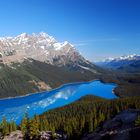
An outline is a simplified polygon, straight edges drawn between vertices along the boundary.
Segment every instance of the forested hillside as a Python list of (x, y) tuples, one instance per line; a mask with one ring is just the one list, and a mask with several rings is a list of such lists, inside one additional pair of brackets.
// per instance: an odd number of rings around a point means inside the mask
[(10, 66), (5, 65), (1, 64), (0, 69), (0, 98), (11, 97), (26, 95), (26, 94), (38, 92), (55, 88), (62, 85), (66, 83), (82, 81), (86, 81), (94, 79), (96, 74), (94, 74), (91, 72), (87, 71), (82, 73), (78, 71), (69, 71), (68, 69), (51, 65), (41, 62), (33, 60), (28, 60), (21, 63), (14, 63)]
[(129, 108), (138, 109), (140, 109), (140, 97), (122, 98), (124, 99), (108, 100), (104, 99), (90, 95), (87, 96), (83, 97), (79, 100), (69, 105), (56, 109), (46, 112), (41, 115), (35, 115), (34, 118), (30, 119), (29, 120), (28, 115), (25, 115), (25, 118), (24, 118), (19, 126), (15, 127), (14, 122), (10, 123), (6, 122), (6, 121), (5, 117), (1, 125), (1, 133), (4, 135), (8, 134), (16, 129), (18, 129), (22, 131), (25, 139), (39, 139), (40, 135), (40, 132), (49, 130), (50, 131), (55, 134), (55, 132), (61, 132), (62, 136), (65, 136), (65, 139), (72, 139), (70, 140), (77, 139), (81, 139), (82, 136), (87, 133), (92, 133), (100, 124), (106, 120), (111, 118), (117, 114), (118, 113)]
[(100, 73), (96, 73), (86, 70), (71, 70), (66, 67), (59, 67), (51, 65), (41, 62), (33, 60), (28, 60), (21, 63), (14, 63), (10, 66), (5, 65), (1, 64), (0, 67), (0, 98), (12, 97), (26, 95), (26, 94), (49, 90), (57, 87), (62, 85), (66, 83), (83, 81), (87, 81), (97, 79), (103, 80), (101, 81), (106, 82), (112, 82), (118, 84), (117, 88), (115, 89), (115, 93), (119, 96), (121, 97), (138, 96), (140, 95), (140, 74), (123, 73), (119, 73), (115, 71), (107, 70), (102, 69), (97, 67), (97, 68)]

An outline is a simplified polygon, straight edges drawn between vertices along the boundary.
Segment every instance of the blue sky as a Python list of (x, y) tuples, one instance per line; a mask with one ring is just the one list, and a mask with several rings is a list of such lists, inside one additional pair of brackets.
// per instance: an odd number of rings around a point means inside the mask
[(14, 36), (20, 34), (24, 32), (30, 33), (34, 32), (37, 33), (43, 31), (55, 37), (59, 41), (63, 41), (67, 40), (76, 46), (76, 47), (84, 56), (92, 61), (97, 61), (108, 57), (124, 55), (136, 53), (136, 54), (140, 54), (140, 0), (0, 0), (0, 36)]

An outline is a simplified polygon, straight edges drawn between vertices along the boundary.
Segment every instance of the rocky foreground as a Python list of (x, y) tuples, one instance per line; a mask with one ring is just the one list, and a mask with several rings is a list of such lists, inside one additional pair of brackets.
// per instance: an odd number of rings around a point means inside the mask
[[(66, 138), (66, 136), (65, 135), (61, 136), (63, 135), (59, 133), (54, 133), (53, 135), (51, 131), (43, 131), (40, 133), (39, 140), (65, 140)], [(24, 139), (23, 135), (21, 131), (17, 130), (18, 131), (11, 132), (11, 134), (7, 136), (6, 136), (3, 138), (0, 139), (7, 140), (23, 140)]]
[(86, 135), (82, 140), (139, 140), (140, 136), (140, 126), (136, 126), (135, 123), (136, 118), (137, 120), (138, 115), (140, 115), (140, 110), (130, 109), (128, 110), (126, 110), (120, 113), (113, 118), (104, 122), (101, 126), (98, 127), (94, 133)]

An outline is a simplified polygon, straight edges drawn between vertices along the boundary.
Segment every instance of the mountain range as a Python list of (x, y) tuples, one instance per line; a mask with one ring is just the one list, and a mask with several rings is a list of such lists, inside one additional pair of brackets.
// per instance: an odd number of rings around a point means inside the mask
[(25, 94), (37, 92), (54, 88), (66, 83), (71, 82), (85, 81), (94, 79), (96, 76), (102, 72), (102, 69), (96, 66), (86, 59), (77, 51), (73, 45), (66, 41), (61, 43), (57, 41), (51, 36), (43, 32), (37, 34), (34, 33), (30, 35), (26, 33), (21, 34), (15, 37), (1, 37), (0, 40), (0, 97), (9, 97), (25, 95)]
[(127, 72), (133, 72), (137, 73), (135, 72), (140, 72), (140, 55), (132, 54), (133, 55), (120, 56), (122, 57), (114, 58), (110, 58), (105, 60), (101, 62), (95, 63), (98, 65), (105, 68), (108, 68), (120, 71)]
[[(140, 72), (140, 61), (139, 63), (140, 56), (138, 55), (122, 56), (124, 57), (110, 59), (103, 62), (94, 64), (83, 57), (76, 49), (72, 44), (67, 41), (60, 43), (53, 37), (43, 32), (37, 34), (30, 34), (24, 33), (14, 37), (1, 37), (0, 40), (0, 98), (5, 98), (10, 97), (21, 96), (32, 93), (40, 92), (53, 89), (66, 83), (75, 82), (87, 81), (95, 79), (99, 79), (106, 82), (114, 82), (119, 85), (115, 91), (119, 96), (122, 90), (124, 94), (125, 92), (127, 97), (129, 91), (132, 93), (132, 91), (128, 89), (128, 81), (134, 81), (135, 78), (135, 87), (138, 87), (136, 82), (139, 82), (139, 76), (119, 74), (122, 72)], [(137, 93), (137, 88), (133, 90), (133, 94)], [(120, 73), (114, 72), (114, 69)]]
[(66, 41), (61, 43), (56, 41), (53, 37), (43, 32), (36, 34), (34, 33), (30, 35), (26, 33), (24, 33), (15, 37), (4, 37), (0, 38), (0, 50), (1, 62), (5, 64), (10, 64), (13, 62), (22, 62), (26, 59), (30, 58), (38, 61), (47, 63), (48, 64), (60, 66), (67, 66), (71, 64), (73, 64), (73, 67), (76, 66), (80, 68), (85, 68), (82, 66), (91, 66), (91, 62), (90, 64), (89, 61), (83, 58), (73, 45)]

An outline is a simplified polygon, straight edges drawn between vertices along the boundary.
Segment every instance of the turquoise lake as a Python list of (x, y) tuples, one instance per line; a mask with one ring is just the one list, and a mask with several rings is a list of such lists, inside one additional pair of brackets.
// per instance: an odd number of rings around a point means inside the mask
[(113, 93), (113, 89), (118, 85), (111, 83), (102, 83), (101, 81), (97, 80), (96, 81), (86, 82), (74, 83), (66, 84), (58, 88), (51, 91), (47, 91), (35, 94), (31, 94), (27, 96), (6, 99), (0, 100), (0, 121), (2, 120), (5, 115), (7, 117), (5, 118), (9, 121), (15, 120), (18, 125), (23, 117), (24, 117), (25, 113), (29, 113), (29, 117), (33, 117), (34, 114), (40, 114), (48, 110), (63, 106), (71, 103), (77, 100), (81, 97), (85, 95), (90, 95), (88, 94), (94, 95), (108, 99), (113, 99), (118, 97)]

